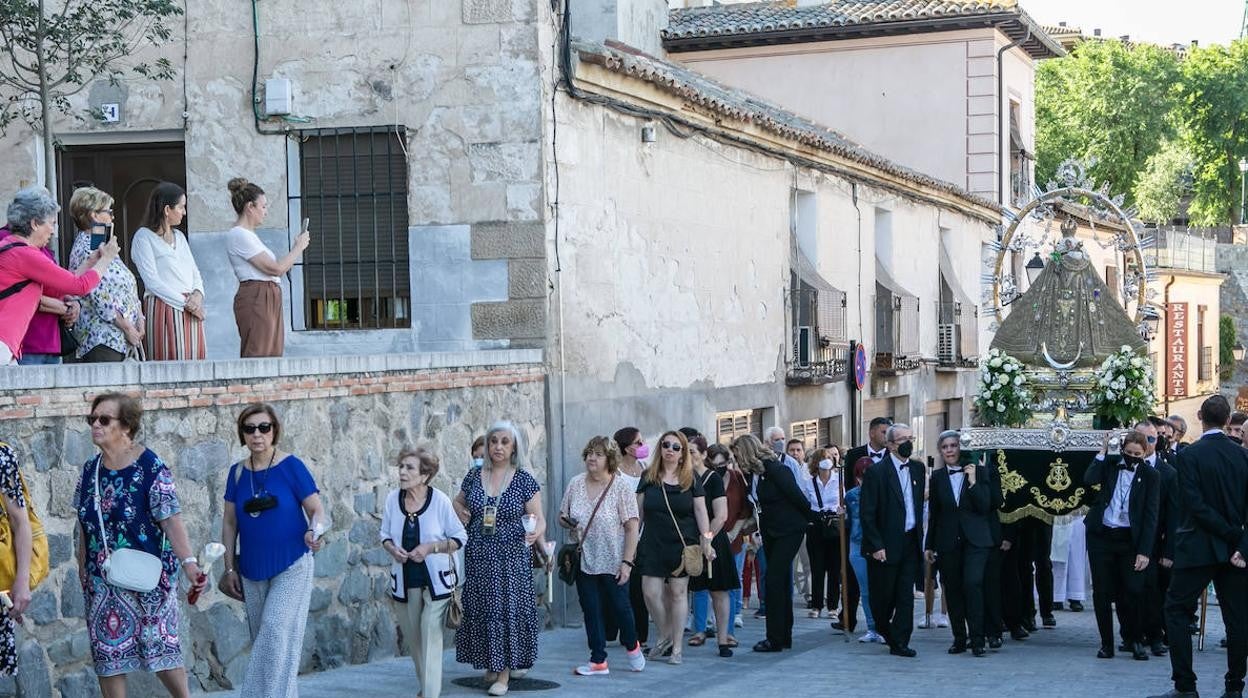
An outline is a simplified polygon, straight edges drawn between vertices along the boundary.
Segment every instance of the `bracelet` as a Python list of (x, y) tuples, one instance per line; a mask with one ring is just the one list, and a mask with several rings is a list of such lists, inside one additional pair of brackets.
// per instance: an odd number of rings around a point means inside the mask
[(622, 560), (622, 564), (626, 565), (631, 568), (634, 568), (635, 566), (634, 562), (630, 560)]
[(180, 561), (180, 565), (184, 567), (189, 564), (193, 563), (198, 564), (198, 559), (194, 556), (190, 556)]

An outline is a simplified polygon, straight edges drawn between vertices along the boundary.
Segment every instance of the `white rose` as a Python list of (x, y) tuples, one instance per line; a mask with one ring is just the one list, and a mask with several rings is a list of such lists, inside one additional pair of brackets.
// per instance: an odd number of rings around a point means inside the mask
[(1138, 357), (1133, 357), (1130, 362), (1132, 366), (1138, 368), (1143, 365), (1143, 361)]
[(1131, 348), (1127, 345), (1122, 345), (1120, 349), (1120, 352), (1128, 354), (1132, 353), (1131, 352)]
[(989, 361), (989, 365), (993, 368), (999, 368), (1002, 364), (1002, 360), (998, 357), (994, 357)]
[(995, 405), (994, 401), (990, 399), (990, 400), (985, 401), (985, 405), (989, 408), (991, 408), (995, 406)]
[(1015, 377), (1013, 382), (1015, 386), (1022, 386), (1025, 382), (1023, 376), (1020, 375)]
[(1106, 398), (1111, 401), (1115, 399), (1116, 395), (1114, 391), (1110, 390), (1106, 392)]
[(1004, 403), (998, 403), (996, 407), (997, 412), (1003, 412), (1005, 411), (1005, 407)]
[(1002, 374), (997, 377), (997, 383), (1003, 386), (1007, 384), (1010, 380), (1008, 376)]

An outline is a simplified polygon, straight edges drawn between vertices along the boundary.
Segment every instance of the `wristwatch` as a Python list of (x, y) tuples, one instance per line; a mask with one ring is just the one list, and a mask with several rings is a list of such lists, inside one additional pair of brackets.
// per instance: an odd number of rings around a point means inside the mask
[(189, 564), (193, 563), (198, 564), (197, 557), (193, 556), (188, 557), (181, 560), (180, 564), (184, 567)]

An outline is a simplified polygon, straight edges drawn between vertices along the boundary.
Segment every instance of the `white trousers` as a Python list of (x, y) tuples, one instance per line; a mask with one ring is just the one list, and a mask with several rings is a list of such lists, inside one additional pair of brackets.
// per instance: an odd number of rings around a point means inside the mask
[(242, 696), (272, 698), (298, 698), (297, 680), (313, 582), (314, 565), (312, 553), (308, 553), (273, 578), (261, 581), (242, 580), (249, 629), (253, 644), (241, 692)]
[(1084, 517), (1080, 515), (1073, 518), (1069, 526), (1068, 542), (1064, 559), (1059, 559), (1060, 555), (1055, 554), (1052, 561), (1053, 573), (1053, 601), (1062, 603), (1071, 600), (1083, 602), (1087, 600), (1088, 570), (1088, 560), (1086, 546), (1086, 528), (1084, 522)]
[(410, 655), (414, 663), (420, 687), (419, 693), (425, 698), (439, 698), (442, 688), (443, 654), (443, 623), (445, 610), (450, 599), (432, 600), (428, 589), (406, 589), (406, 603), (393, 601), (394, 610)]

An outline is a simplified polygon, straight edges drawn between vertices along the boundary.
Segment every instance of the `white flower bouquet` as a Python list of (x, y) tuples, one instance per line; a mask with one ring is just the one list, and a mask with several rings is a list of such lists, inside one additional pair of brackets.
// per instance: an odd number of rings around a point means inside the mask
[(988, 426), (1021, 426), (1031, 417), (1033, 396), (1023, 371), (1023, 365), (1015, 358), (997, 348), (992, 348), (982, 362), (981, 369), (979, 392), (976, 398), (976, 408), (982, 422)]
[(1095, 385), (1090, 397), (1091, 404), (1097, 416), (1118, 426), (1128, 426), (1148, 416), (1153, 411), (1155, 396), (1154, 376), (1151, 364), (1128, 346), (1124, 345), (1117, 351), (1106, 358), (1095, 374)]

